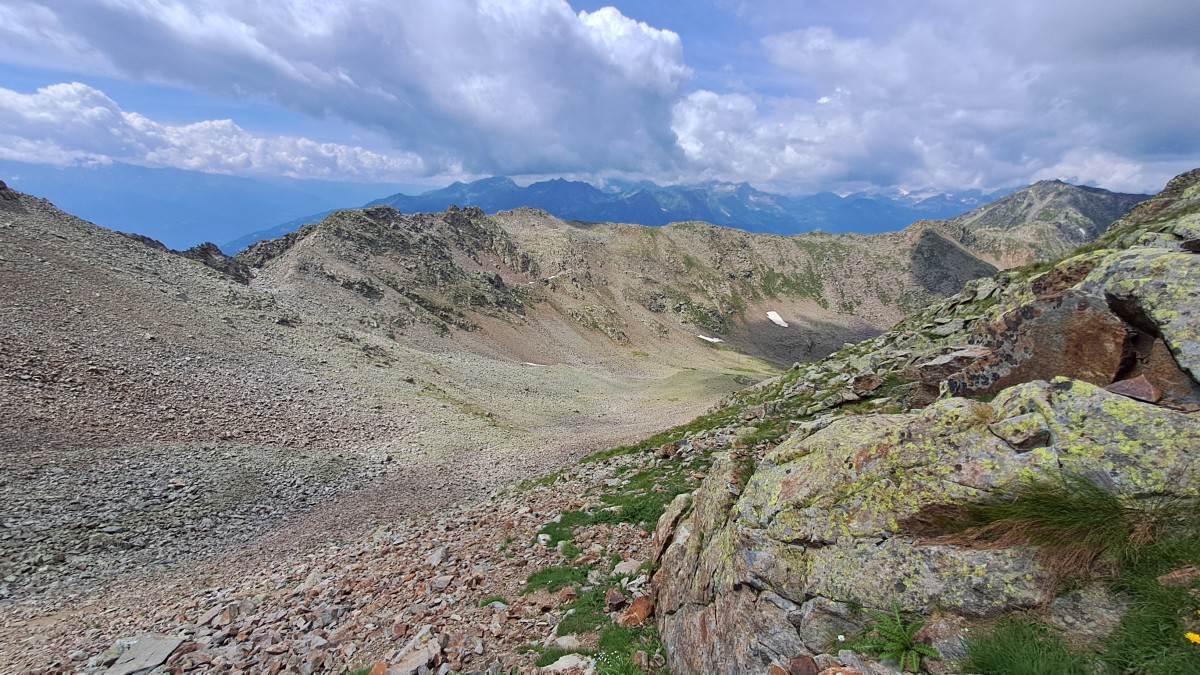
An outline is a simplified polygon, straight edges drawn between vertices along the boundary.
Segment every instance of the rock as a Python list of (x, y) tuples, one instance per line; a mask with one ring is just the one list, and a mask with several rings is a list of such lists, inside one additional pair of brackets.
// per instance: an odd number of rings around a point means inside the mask
[(992, 355), (992, 350), (982, 346), (949, 346), (924, 358), (913, 365), (905, 369), (904, 378), (917, 381), (917, 388), (910, 397), (909, 404), (915, 407), (927, 405), (937, 398), (944, 382), (953, 375)]
[(816, 660), (810, 655), (800, 655), (791, 659), (784, 670), (785, 675), (817, 675), (821, 670), (817, 664)]
[(649, 597), (644, 596), (635, 598), (633, 602), (618, 621), (622, 625), (632, 627), (643, 625), (649, 617), (653, 615), (654, 607), (654, 601)]
[(643, 564), (643, 561), (630, 559), (623, 561), (614, 566), (613, 571), (613, 576), (630, 576), (636, 574)]
[(446, 559), (448, 555), (448, 547), (444, 546), (441, 546), (432, 551), (426, 560), (426, 564), (431, 567), (439, 567)]
[(560, 658), (553, 663), (540, 669), (539, 672), (546, 673), (558, 673), (564, 675), (594, 675), (596, 663), (594, 659), (577, 654), (569, 654)]
[(1110, 306), (1128, 322), (1155, 336), (1163, 339), (1176, 363), (1195, 382), (1200, 382), (1200, 270), (1200, 260), (1192, 254), (1170, 248), (1139, 248), (1113, 254), (1109, 260), (1090, 274), (1080, 288), (1106, 298)]
[(611, 612), (617, 611), (626, 606), (628, 601), (620, 591), (614, 588), (610, 588), (605, 595), (605, 599), (606, 611)]
[(552, 646), (558, 649), (565, 650), (571, 650), (580, 649), (583, 645), (583, 644), (576, 635), (566, 635), (557, 637), (552, 643)]
[(440, 642), (430, 626), (423, 626), (418, 632), (405, 646), (392, 661), (389, 671), (389, 675), (415, 675), (428, 666), (442, 651)]
[(653, 537), (654, 560), (657, 561), (674, 536), (677, 523), (691, 504), (692, 497), (690, 493), (683, 493), (675, 497), (667, 507), (656, 525)]
[[(677, 673), (760, 671), (799, 654), (816, 654), (829, 647), (832, 632), (847, 630), (834, 623), (821, 631), (808, 622), (833, 615), (804, 603), (806, 598), (840, 598), (883, 609), (898, 601), (905, 610), (927, 615), (935, 610), (969, 619), (1034, 608), (1051, 601), (1047, 574), (1027, 548), (978, 550), (926, 541), (905, 531), (901, 523), (930, 506), (971, 500), (1032, 473), (1105, 469), (1115, 488), (1127, 493), (1160, 492), (1182, 496), (1200, 479), (1186, 461), (1200, 435), (1200, 419), (1116, 395), (1085, 382), (1060, 378), (1050, 382), (1028, 382), (999, 392), (984, 417), (973, 400), (943, 399), (921, 411), (902, 415), (868, 415), (841, 418), (808, 437), (787, 439), (762, 460), (736, 502), (724, 486), (731, 467), (719, 458), (695, 497), (696, 509), (681, 521), (661, 561), (658, 595), (659, 625), (671, 669)], [(1181, 467), (1170, 477), (1160, 469), (1164, 466)], [(989, 425), (1006, 432), (1007, 439), (989, 431)]]
[(242, 284), (248, 284), (253, 277), (250, 267), (240, 260), (227, 256), (213, 243), (206, 242), (178, 253), (180, 256), (197, 261), (221, 273)]
[(1133, 332), (1124, 322), (1110, 311), (1102, 299), (1076, 290), (1068, 290), (1039, 298), (1010, 312), (994, 323), (977, 329), (971, 340), (991, 350), (992, 354), (966, 366), (963, 370), (946, 378), (947, 389), (952, 395), (961, 396), (994, 392), (1017, 383), (1035, 380), (1047, 380), (1061, 376), (1084, 381), (1101, 386), (1111, 383), (1121, 369), (1126, 343)]
[(136, 638), (131, 644), (104, 673), (104, 675), (142, 675), (149, 672), (165, 662), (176, 649), (183, 643), (183, 639), (162, 636), (146, 635)]
[(575, 601), (578, 597), (578, 591), (572, 586), (567, 586), (559, 592), (558, 596), (560, 603), (566, 604)]
[(1105, 387), (1107, 391), (1138, 400), (1156, 404), (1162, 397), (1162, 392), (1146, 379), (1145, 375), (1140, 375), (1135, 378), (1115, 382)]
[(1061, 629), (1075, 639), (1087, 641), (1104, 639), (1111, 635), (1117, 628), (1128, 607), (1128, 602), (1101, 584), (1092, 584), (1076, 589), (1054, 599), (1050, 606), (1048, 623)]

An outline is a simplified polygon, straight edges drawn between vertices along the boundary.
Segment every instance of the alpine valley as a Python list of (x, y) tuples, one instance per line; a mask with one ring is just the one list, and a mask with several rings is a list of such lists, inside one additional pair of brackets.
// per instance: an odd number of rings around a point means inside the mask
[[(767, 218), (694, 200), (682, 222), (660, 223), (665, 191), (624, 185), (601, 223), (530, 207), (524, 191), (510, 203), (422, 210), (396, 196), (360, 209), (337, 211), (228, 256), (212, 243), (179, 252), (144, 237), (101, 228), (0, 183), (0, 613), (0, 670), (7, 672), (449, 673), (456, 672), (893, 673), (902, 665), (870, 649), (844, 650), (838, 636), (868, 636), (891, 611), (924, 649), (919, 665), (933, 672), (963, 672), (969, 639), (1013, 615), (1076, 637), (1072, 645), (1095, 662), (1128, 634), (1142, 597), (1119, 582), (1135, 574), (1117, 552), (1100, 550), (1088, 575), (1071, 577), (1030, 540), (951, 533), (942, 521), (1045, 473), (1088, 476), (1121, 500), (1189, 513), (1198, 495), (1194, 459), (1200, 447), (1200, 170), (1180, 176), (1152, 199), (1046, 180), (963, 214), (877, 234), (752, 234)], [(1180, 554), (1145, 554), (1162, 588), (1196, 588), (1200, 562)], [(1195, 534), (1169, 517), (1143, 537), (1147, 546)]]

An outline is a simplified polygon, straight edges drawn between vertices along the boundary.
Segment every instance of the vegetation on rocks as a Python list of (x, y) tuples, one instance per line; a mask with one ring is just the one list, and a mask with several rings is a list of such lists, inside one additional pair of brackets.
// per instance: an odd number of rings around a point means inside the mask
[[(727, 438), (687, 512), (664, 515), (659, 527), (675, 527), (664, 545), (657, 594), (660, 628), (673, 671), (761, 672), (807, 658), (819, 665), (846, 663), (826, 652), (834, 635), (879, 634), (854, 611), (859, 604), (876, 613), (892, 606), (893, 642), (905, 642), (904, 612), (925, 619), (910, 639), (939, 652), (922, 666), (934, 672), (958, 672), (974, 657), (983, 672), (997, 663), (987, 650), (1020, 658), (1045, 654), (1067, 672), (1188, 672), (1199, 652), (1187, 653), (1200, 577), (1195, 550), (1199, 477), (1193, 455), (1200, 442), (1194, 339), (1200, 329), (1192, 296), (1198, 258), (1183, 245), (1197, 237), (1188, 204), (1200, 203), (1200, 173), (1179, 177), (1166, 191), (1111, 228), (1107, 243), (1066, 259), (968, 283), (960, 293), (922, 309), (886, 333), (729, 397), (716, 411)], [(1173, 360), (1157, 360), (1161, 342)]]

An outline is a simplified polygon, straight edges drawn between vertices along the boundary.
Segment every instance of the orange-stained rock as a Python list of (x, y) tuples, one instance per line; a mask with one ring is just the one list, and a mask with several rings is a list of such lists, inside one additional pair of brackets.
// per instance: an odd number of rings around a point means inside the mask
[(654, 601), (649, 597), (644, 596), (636, 598), (620, 619), (620, 623), (625, 626), (640, 626), (644, 624), (649, 617), (653, 615), (654, 607)]

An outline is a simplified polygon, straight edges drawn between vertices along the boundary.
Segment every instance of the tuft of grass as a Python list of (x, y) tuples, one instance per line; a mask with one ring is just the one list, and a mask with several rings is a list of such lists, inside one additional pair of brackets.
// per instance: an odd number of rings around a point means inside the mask
[(494, 602), (499, 602), (506, 605), (512, 604), (504, 597), (499, 595), (493, 595), (483, 598), (479, 603), (478, 607), (485, 607)]
[(1026, 480), (987, 502), (949, 510), (939, 526), (958, 533), (950, 538), (955, 543), (1000, 547), (1037, 546), (1048, 568), (1059, 577), (1086, 576), (1096, 571), (1102, 557), (1110, 555), (1118, 559), (1135, 559), (1141, 549), (1159, 539), (1170, 514), (1169, 509), (1156, 508), (1154, 501), (1139, 502), (1125, 498), (1079, 473), (1066, 472), (1056, 477), (1039, 477)]
[(540, 589), (554, 592), (573, 584), (583, 585), (587, 579), (587, 568), (570, 566), (555, 566), (536, 571), (528, 577), (526, 588), (520, 592), (524, 595)]
[(902, 671), (918, 672), (923, 657), (940, 658), (940, 653), (933, 647), (917, 642), (915, 637), (924, 624), (924, 620), (919, 618), (909, 621), (904, 618), (898, 603), (894, 603), (889, 612), (881, 612), (874, 610), (866, 610), (875, 620), (874, 624), (864, 633), (847, 643), (847, 647), (855, 651), (874, 653), (885, 659), (892, 659), (897, 661)]
[(966, 640), (967, 658), (962, 665), (964, 671), (984, 675), (1087, 675), (1095, 671), (1093, 664), (1095, 659), (1072, 649), (1046, 625), (1034, 621), (1005, 618), (997, 622), (992, 631)]

